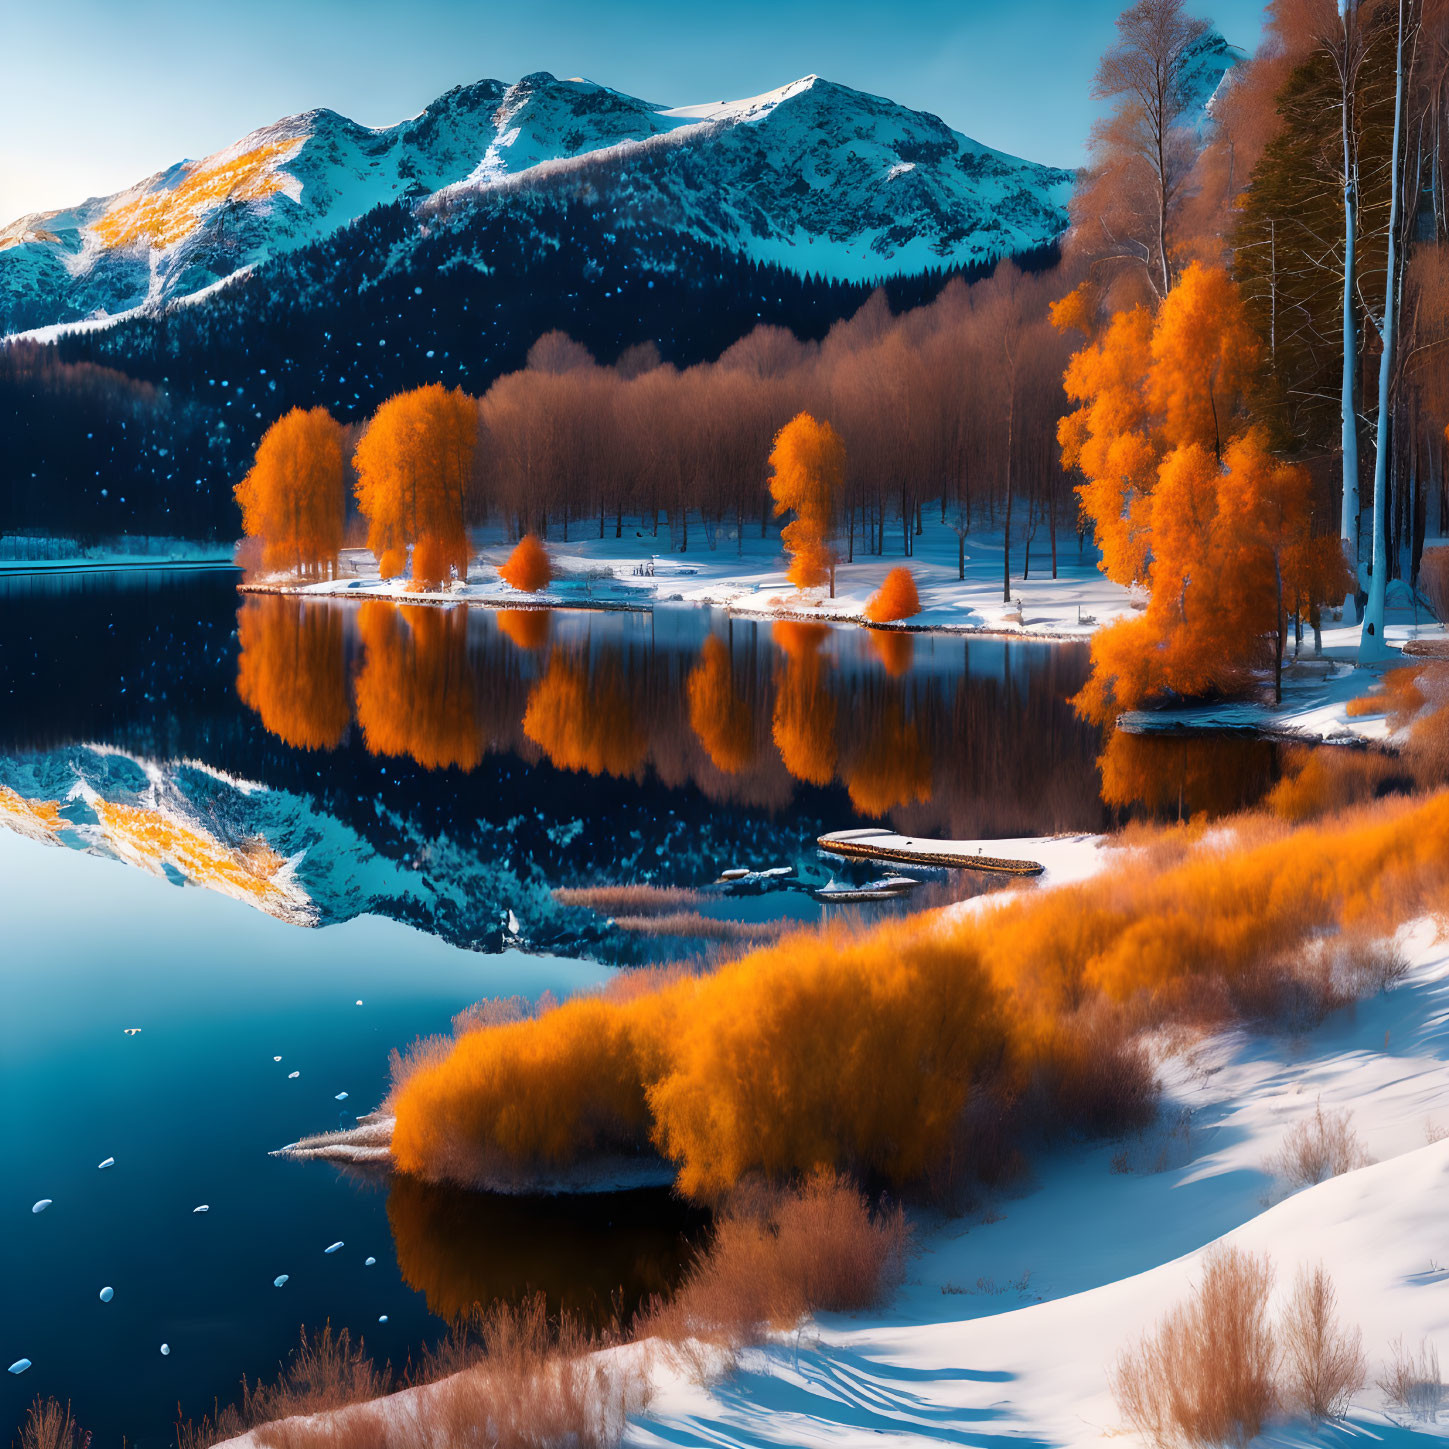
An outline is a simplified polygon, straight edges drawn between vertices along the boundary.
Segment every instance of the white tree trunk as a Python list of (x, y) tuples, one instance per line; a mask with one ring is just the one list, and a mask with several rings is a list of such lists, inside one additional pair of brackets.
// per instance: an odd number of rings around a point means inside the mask
[(1344, 162), (1345, 247), (1342, 317), (1343, 353), (1341, 388), (1342, 475), (1341, 541), (1345, 558), (1353, 583), (1342, 608), (1345, 623), (1357, 622), (1359, 491), (1359, 465), (1355, 410), (1355, 378), (1357, 343), (1353, 311), (1356, 240), (1356, 205), (1355, 172), (1350, 143), (1349, 115), (1351, 92), (1349, 15), (1346, 6), (1343, 14), (1344, 34), (1341, 109)]
[(1386, 583), (1388, 566), (1385, 533), (1388, 455), (1390, 432), (1390, 387), (1396, 332), (1397, 296), (1397, 237), (1400, 208), (1400, 149), (1404, 92), (1403, 53), (1405, 0), (1399, 0), (1397, 47), (1395, 113), (1391, 167), (1391, 205), (1389, 221), (1386, 285), (1378, 395), (1378, 410), (1374, 485), (1372, 565), (1359, 652), (1360, 661), (1382, 658), (1387, 652), (1383, 639)]

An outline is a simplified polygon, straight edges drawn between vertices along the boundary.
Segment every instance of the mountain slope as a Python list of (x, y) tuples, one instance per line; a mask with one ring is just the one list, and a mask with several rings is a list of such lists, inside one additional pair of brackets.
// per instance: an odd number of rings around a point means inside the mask
[(804, 271), (852, 281), (964, 265), (1045, 245), (1063, 230), (1071, 173), (1006, 156), (959, 135), (935, 117), (812, 76), (749, 100), (669, 109), (588, 82), (537, 73), (510, 85), (489, 79), (449, 92), (411, 120), (375, 131), (325, 109), (285, 118), (200, 161), (184, 161), (116, 195), (21, 218), (0, 231), (0, 331), (99, 317), (190, 296), (243, 269), (329, 236), (381, 203), (416, 199), (423, 217), (503, 195), (520, 184), (568, 193), (606, 173), (612, 188), (642, 214), (655, 215), (702, 241)]

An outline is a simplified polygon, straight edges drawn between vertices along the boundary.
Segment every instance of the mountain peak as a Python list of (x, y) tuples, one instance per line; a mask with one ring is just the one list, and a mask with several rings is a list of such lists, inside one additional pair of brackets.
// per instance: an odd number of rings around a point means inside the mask
[(809, 74), (753, 97), (674, 107), (659, 106), (587, 79), (534, 71), (510, 83), (487, 78), (452, 88), (406, 122), (372, 129), (324, 108), (286, 117), (199, 161), (179, 164), (115, 195), (20, 219), (0, 232), (0, 329), (7, 331), (100, 316), (183, 297), (328, 234), (389, 201), (469, 205), (503, 193), (521, 176), (537, 187), (576, 185), (581, 174), (712, 244), (798, 269), (857, 280), (976, 262), (1048, 243), (1063, 229), (1070, 174), (993, 151), (950, 129), (941, 119)]

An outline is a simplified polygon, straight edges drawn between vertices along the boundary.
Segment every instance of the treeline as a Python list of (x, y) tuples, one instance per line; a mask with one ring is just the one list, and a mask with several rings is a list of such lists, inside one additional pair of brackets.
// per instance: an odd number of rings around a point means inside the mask
[[(325, 407), (344, 423), (360, 423), (396, 392), (440, 381), (481, 395), (497, 377), (525, 366), (530, 347), (549, 330), (564, 330), (600, 359), (611, 364), (640, 343), (651, 344), (663, 361), (681, 370), (717, 356), (759, 324), (815, 340), (868, 301), (874, 288), (762, 265), (672, 229), (660, 220), (586, 194), (552, 197), (523, 192), (421, 222), (404, 203), (378, 208), (337, 234), (259, 268), (208, 298), (59, 339), (45, 354), (63, 363), (95, 363), (155, 388), (174, 416), (196, 417), (173, 443), (205, 513), (195, 527), (208, 536), (235, 536), (239, 520), (230, 494), (267, 426), (292, 407)], [(49, 392), (14, 389), (0, 396), (6, 430), (29, 434), (26, 473), (6, 462), (0, 532), (43, 527), (64, 532), (170, 531), (169, 463), (131, 453), (108, 403), (96, 399), (79, 418), (54, 406)], [(882, 288), (892, 310), (908, 310), (934, 298), (952, 276), (975, 280), (990, 267), (893, 279)], [(109, 499), (125, 496), (124, 517), (91, 526), (96, 465), (76, 441), (104, 441), (115, 484)], [(1018, 259), (1027, 270), (1051, 266), (1056, 253), (1050, 249)], [(51, 483), (43, 498), (21, 487), (31, 470)]]

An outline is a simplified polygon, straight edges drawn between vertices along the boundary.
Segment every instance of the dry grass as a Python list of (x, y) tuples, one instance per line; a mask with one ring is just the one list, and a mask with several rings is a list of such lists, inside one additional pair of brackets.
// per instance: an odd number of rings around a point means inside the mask
[(62, 1406), (57, 1400), (37, 1396), (28, 1408), (25, 1419), (20, 1427), (18, 1449), (83, 1449), (90, 1444), (91, 1435), (81, 1430), (73, 1417), (69, 1403)]
[(1316, 1423), (1342, 1417), (1354, 1393), (1362, 1387), (1367, 1376), (1360, 1330), (1345, 1327), (1338, 1322), (1336, 1290), (1323, 1266), (1300, 1271), (1279, 1328), (1282, 1340), (1282, 1393), (1285, 1405)]
[(810, 1312), (856, 1312), (885, 1302), (901, 1282), (910, 1241), (908, 1222), (899, 1206), (873, 1210), (855, 1185), (831, 1172), (818, 1171), (797, 1188), (782, 1190), (758, 1183), (736, 1190), (718, 1214), (712, 1238), (669, 1303), (655, 1305), (643, 1318), (639, 1332), (659, 1340), (697, 1366), (708, 1361), (709, 1350), (722, 1350), (727, 1357), (771, 1332), (792, 1329)]
[(1111, 1373), (1112, 1390), (1128, 1423), (1158, 1446), (1244, 1445), (1258, 1434), (1277, 1403), (1274, 1374), (1277, 1356), (1267, 1309), (1274, 1274), (1269, 1259), (1219, 1245), (1203, 1259), (1203, 1278), (1189, 1301), (1171, 1310), (1156, 1329), (1121, 1356)]
[(697, 912), (685, 911), (658, 916), (616, 916), (612, 924), (620, 930), (648, 936), (686, 938), (717, 941), (748, 942), (774, 939), (788, 931), (801, 929), (798, 921), (787, 919), (752, 921), (710, 917)]
[(421, 1378), (430, 1386), (382, 1405), (365, 1405), (315, 1421), (290, 1420), (268, 1424), (254, 1433), (263, 1449), (442, 1449), (473, 1444), (500, 1449), (610, 1449), (621, 1440), (628, 1416), (642, 1411), (648, 1400), (647, 1363), (639, 1353), (607, 1353), (571, 1319), (550, 1321), (541, 1293), (515, 1307), (501, 1303), (478, 1315), (467, 1331), (456, 1331), (446, 1347), (426, 1361)]
[(1325, 1112), (1319, 1100), (1312, 1115), (1290, 1128), (1279, 1151), (1265, 1161), (1265, 1169), (1292, 1189), (1304, 1188), (1367, 1165), (1371, 1162), (1352, 1124), (1353, 1115), (1350, 1109)]
[(392, 1372), (386, 1364), (380, 1369), (367, 1354), (361, 1338), (354, 1344), (347, 1328), (334, 1333), (329, 1324), (310, 1337), (303, 1328), (298, 1346), (272, 1383), (251, 1384), (243, 1377), (239, 1404), (222, 1407), (217, 1405), (197, 1423), (177, 1423), (177, 1449), (204, 1449), (255, 1427), (292, 1416), (317, 1414), (372, 1400), (387, 1392), (392, 1386)]
[(1420, 1421), (1434, 1423), (1445, 1404), (1446, 1396), (1436, 1347), (1426, 1340), (1421, 1343), (1417, 1353), (1407, 1348), (1401, 1338), (1391, 1346), (1390, 1357), (1377, 1384), (1391, 1405)]
[[(244, 1380), (242, 1402), (194, 1425), (178, 1426), (178, 1449), (201, 1449), (249, 1428), (262, 1449), (444, 1449), (473, 1444), (502, 1449), (611, 1449), (620, 1442), (629, 1416), (647, 1407), (650, 1360), (645, 1345), (626, 1346), (618, 1321), (600, 1337), (567, 1315), (550, 1321), (542, 1293), (515, 1306), (500, 1302), (461, 1321), (406, 1376), (413, 1393), (372, 1404), (390, 1385), (391, 1376), (330, 1331), (303, 1345), (275, 1385), (252, 1388)], [(908, 1225), (899, 1206), (873, 1211), (854, 1185), (822, 1171), (792, 1191), (757, 1186), (737, 1192), (721, 1209), (713, 1236), (672, 1301), (653, 1304), (635, 1323), (636, 1336), (658, 1338), (682, 1361), (725, 1363), (734, 1350), (794, 1324), (811, 1311), (857, 1311), (883, 1302), (900, 1282), (909, 1245)]]
[(602, 914), (638, 916), (659, 915), (697, 905), (707, 898), (702, 892), (690, 888), (657, 886), (646, 884), (618, 884), (576, 888), (557, 888), (552, 891), (553, 900), (564, 906), (585, 908)]

